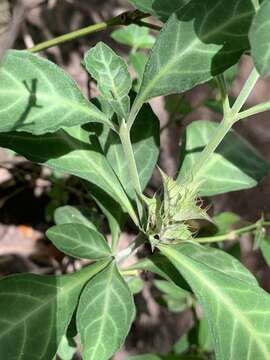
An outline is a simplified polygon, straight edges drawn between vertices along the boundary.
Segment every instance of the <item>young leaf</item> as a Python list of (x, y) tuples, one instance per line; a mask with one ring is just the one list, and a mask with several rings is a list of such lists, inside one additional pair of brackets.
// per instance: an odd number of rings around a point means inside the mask
[(128, 45), (128, 46), (132, 47), (134, 51), (140, 48), (144, 48), (148, 49), (152, 47), (155, 41), (155, 37), (149, 34), (149, 29), (145, 27), (140, 26), (133, 24), (130, 25), (124, 28), (115, 30), (111, 33), (111, 37), (116, 41), (122, 44)]
[(256, 14), (254, 18), (250, 33), (251, 50), (253, 59), (256, 67), (258, 71), (262, 76), (266, 76), (270, 74), (270, 45), (269, 41), (270, 35), (270, 21), (269, 23), (270, 15), (270, 2), (267, 0), (265, 0)]
[(65, 205), (67, 206), (58, 207), (54, 213), (54, 220), (57, 225), (75, 223), (84, 225), (92, 229), (98, 231), (97, 227), (93, 222), (91, 218), (93, 218), (93, 213), (89, 208), (80, 206), (74, 207), (76, 206)]
[[(254, 282), (243, 281), (240, 267), (235, 271), (235, 275), (228, 273), (226, 267), (224, 270), (222, 262), (219, 263), (219, 268), (213, 268), (211, 262), (196, 259), (191, 252), (187, 255), (181, 251), (181, 247), (177, 246), (159, 245), (160, 250), (170, 259), (184, 277), (188, 281), (203, 307), (211, 329), (215, 350), (217, 360), (241, 359), (269, 359), (270, 355), (270, 344), (269, 340), (270, 324), (270, 296), (264, 291)], [(234, 258), (234, 263), (237, 262)]]
[(47, 230), (46, 235), (53, 243), (57, 248), (68, 255), (78, 258), (81, 258), (94, 260), (98, 260), (112, 255), (110, 248), (107, 242), (103, 236), (98, 232), (84, 225), (83, 224), (72, 224), (63, 224), (54, 226)]
[(9, 50), (5, 56), (1, 65), (0, 74), (0, 132), (15, 131), (26, 131), (35, 134), (42, 134), (56, 131), (61, 128), (74, 126), (92, 121), (111, 125), (106, 116), (102, 113), (91, 103), (84, 98), (76, 84), (63, 70), (53, 63), (47, 60), (26, 51)]
[(168, 1), (160, 0), (129, 0), (130, 4), (131, 2), (135, 7), (144, 12), (152, 15), (155, 16), (163, 21), (166, 21), (170, 16), (173, 13), (180, 9), (190, 1), (191, 0), (172, 0)]
[[(250, 144), (234, 131), (232, 129), (226, 136), (214, 154), (204, 167), (197, 179), (202, 181), (200, 188), (200, 196), (207, 196), (245, 189), (253, 187), (269, 173), (270, 166), (257, 152)], [(185, 178), (200, 155), (200, 153), (209, 142), (219, 124), (208, 121), (196, 121), (189, 125), (186, 129), (184, 136), (181, 154), (182, 162), (178, 178)]]
[(254, 7), (250, 0), (229, 0), (224, 1), (208, 0), (202, 1), (192, 0), (177, 13), (172, 15), (157, 39), (145, 70), (144, 76), (138, 97), (135, 101), (137, 106), (153, 97), (175, 93), (180, 93), (190, 89), (196, 85), (210, 80), (214, 76), (223, 72), (238, 61), (243, 52), (249, 48), (248, 33), (254, 12)]
[(112, 49), (100, 41), (96, 46), (88, 51), (85, 56), (84, 61), (87, 70), (96, 80), (98, 85), (98, 89), (103, 97), (109, 102), (116, 113), (122, 118), (126, 118), (129, 111), (130, 102), (128, 95), (132, 85), (130, 74), (129, 74), (127, 65), (121, 56), (116, 55)]
[(62, 276), (41, 276), (30, 274), (14, 275), (0, 280), (0, 306), (1, 310), (0, 321), (0, 359), (6, 359), (37, 360), (35, 359), (45, 360), (52, 359), (58, 348), (59, 344), (65, 333), (77, 304), (78, 298), (82, 288), (87, 281), (106, 266), (109, 261), (100, 261), (74, 274)]
[(90, 182), (100, 190), (98, 195), (101, 202), (103, 194), (107, 195), (120, 205), (124, 212), (128, 212), (135, 222), (136, 216), (129, 200), (111, 166), (105, 157), (96, 136), (91, 134), (91, 137), (88, 130), (78, 127), (66, 129), (66, 132), (61, 130), (53, 134), (48, 134), (40, 136), (34, 136), (30, 134), (14, 132), (8, 133), (0, 133), (0, 146), (10, 148), (23, 155), (31, 161), (44, 164), (53, 169), (68, 173), (77, 176)]
[(77, 326), (80, 334), (83, 347), (83, 360), (107, 360), (119, 349), (128, 333), (134, 317), (134, 304), (132, 296), (128, 287), (117, 270), (116, 264), (112, 263), (104, 270), (92, 279), (86, 286), (81, 296), (77, 313)]

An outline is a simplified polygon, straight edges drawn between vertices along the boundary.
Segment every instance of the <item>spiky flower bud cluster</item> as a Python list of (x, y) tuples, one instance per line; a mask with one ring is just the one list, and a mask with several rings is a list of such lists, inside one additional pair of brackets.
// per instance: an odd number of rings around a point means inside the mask
[(161, 173), (163, 184), (163, 197), (156, 196), (153, 198), (147, 200), (148, 206), (148, 219), (146, 231), (153, 250), (159, 242), (166, 243), (177, 243), (183, 241), (189, 241), (193, 239), (194, 233), (191, 224), (191, 220), (205, 219), (211, 221), (206, 210), (202, 208), (202, 203), (199, 199), (198, 194), (198, 186), (200, 185), (193, 182), (187, 183), (178, 183), (161, 171)]

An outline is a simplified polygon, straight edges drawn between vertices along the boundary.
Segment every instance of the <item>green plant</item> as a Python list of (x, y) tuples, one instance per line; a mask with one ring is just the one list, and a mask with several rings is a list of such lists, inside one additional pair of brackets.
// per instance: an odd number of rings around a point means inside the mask
[[(126, 62), (104, 43), (99, 43), (84, 56), (84, 66), (96, 82), (100, 95), (93, 103), (85, 99), (72, 79), (58, 67), (49, 61), (25, 51), (10, 50), (4, 58), (0, 72), (0, 145), (13, 150), (29, 159), (58, 171), (71, 174), (84, 180), (89, 193), (107, 217), (113, 238), (109, 244), (84, 208), (60, 207), (56, 212), (56, 225), (47, 231), (47, 236), (59, 249), (70, 256), (92, 260), (90, 265), (75, 273), (61, 276), (14, 275), (0, 280), (0, 357), (9, 360), (53, 359), (57, 352), (61, 357), (71, 358), (74, 352), (74, 336), (79, 332), (84, 360), (105, 360), (110, 358), (124, 342), (135, 316), (135, 309), (132, 292), (140, 291), (142, 285), (139, 275), (141, 270), (148, 270), (162, 277), (154, 283), (162, 294), (160, 301), (173, 311), (180, 311), (187, 306), (196, 309), (200, 303), (204, 311), (204, 318), (197, 318), (199, 335), (197, 347), (191, 351), (187, 343), (180, 342), (165, 359), (202, 359), (215, 357), (219, 360), (250, 359), (266, 360), (270, 358), (270, 295), (260, 288), (256, 279), (234, 256), (209, 244), (238, 239), (242, 233), (255, 233), (255, 244), (270, 263), (269, 239), (265, 235), (265, 227), (270, 224), (262, 218), (255, 223), (235, 228), (240, 219), (234, 214), (224, 213), (211, 220), (199, 198), (254, 187), (269, 172), (270, 166), (253, 148), (232, 129), (234, 124), (250, 116), (270, 109), (270, 101), (242, 110), (259, 77), (270, 73), (269, 29), (270, 2), (266, 0), (261, 6), (257, 0), (188, 1), (130, 0), (140, 10), (152, 14), (165, 22), (145, 66), (140, 66), (138, 93), (134, 96), (131, 79)], [(159, 122), (147, 101), (157, 96), (184, 92), (213, 78), (217, 78), (224, 117), (219, 124), (207, 121), (194, 121), (186, 129), (181, 150), (181, 167), (175, 181), (160, 170), (164, 192), (149, 199), (143, 192), (156, 165), (159, 152)], [(242, 55), (251, 53), (256, 65), (233, 104), (229, 100), (224, 72), (238, 62)], [(135, 225), (139, 236), (125, 249), (119, 252), (117, 246), (121, 229), (129, 217)], [(138, 48), (152, 45), (149, 34), (142, 30), (140, 34), (144, 38), (135, 45), (130, 33), (114, 33), (114, 38), (132, 46), (131, 56), (136, 54)], [(123, 267), (124, 260), (148, 242), (154, 254), (140, 260), (129, 268)], [(120, 24), (134, 23), (155, 28), (140, 19), (146, 15), (136, 12), (134, 17), (129, 12), (128, 23), (120, 16)], [(34, 51), (55, 45), (86, 33), (81, 31), (36, 47)], [(199, 220), (208, 220), (213, 230), (198, 229)], [(137, 359), (160, 359), (155, 355), (148, 354)]]

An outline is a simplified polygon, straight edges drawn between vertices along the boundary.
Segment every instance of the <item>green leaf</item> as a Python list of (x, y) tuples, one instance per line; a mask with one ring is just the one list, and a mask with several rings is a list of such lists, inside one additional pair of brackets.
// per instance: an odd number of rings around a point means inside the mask
[(77, 346), (75, 341), (72, 338), (70, 339), (65, 336), (64, 336), (61, 341), (58, 349), (57, 354), (59, 356), (61, 360), (72, 360), (74, 355), (75, 355)]
[(97, 227), (93, 222), (92, 220), (93, 216), (93, 211), (86, 207), (80, 206), (74, 207), (76, 206), (65, 205), (67, 206), (62, 206), (57, 208), (55, 211), (54, 216), (54, 220), (57, 225), (66, 224), (73, 224), (71, 223), (81, 224), (86, 226), (92, 229), (97, 231)]
[(158, 253), (146, 258), (142, 259), (135, 264), (128, 267), (128, 270), (137, 270), (150, 271), (165, 279), (174, 283), (181, 289), (186, 289), (188, 286), (184, 279), (179, 276), (179, 273), (172, 263), (163, 255)]
[(35, 134), (42, 134), (56, 131), (61, 128), (74, 126), (92, 121), (110, 124), (106, 116), (102, 113), (91, 103), (84, 98), (75, 82), (60, 68), (52, 62), (30, 53), (26, 51), (9, 50), (3, 60), (0, 71), (0, 132), (16, 131), (26, 131)]
[(199, 321), (198, 338), (199, 349), (205, 352), (212, 352), (214, 348), (213, 343), (212, 335), (210, 331), (209, 325), (207, 320), (206, 317), (204, 317)]
[(98, 85), (98, 89), (103, 97), (109, 102), (116, 113), (122, 118), (126, 118), (129, 111), (130, 103), (128, 95), (132, 85), (131, 77), (128, 71), (128, 67), (123, 58), (115, 54), (113, 50), (102, 42), (99, 42), (96, 46), (88, 51), (85, 56), (84, 61), (87, 70), (95, 79)]
[(132, 294), (137, 294), (141, 292), (144, 286), (144, 281), (139, 277), (138, 277), (133, 276), (126, 279), (127, 284)]
[(139, 49), (140, 48), (145, 49), (143, 48), (148, 49), (152, 47), (155, 41), (155, 37), (149, 34), (149, 29), (145, 27), (140, 26), (133, 24), (130, 25), (124, 28), (115, 30), (111, 33), (111, 36), (116, 42), (127, 45), (131, 47), (135, 50)]
[(53, 134), (48, 134), (40, 136), (36, 136), (25, 133), (12, 132), (8, 133), (0, 133), (0, 146), (13, 149), (31, 161), (45, 165), (53, 169), (68, 173), (79, 177), (88, 181), (97, 188), (98, 198), (102, 203), (102, 198), (107, 195), (116, 205), (116, 209), (120, 205), (124, 212), (128, 212), (136, 223), (136, 216), (130, 202), (113, 169), (105, 157), (98, 141), (97, 137), (90, 132), (85, 128), (76, 127), (74, 128), (66, 129), (66, 131), (61, 130)]
[(188, 351), (190, 345), (189, 344), (189, 339), (187, 334), (183, 334), (185, 335), (181, 336), (179, 340), (174, 344), (173, 348), (173, 352), (177, 355), (179, 355)]
[(155, 280), (154, 283), (157, 288), (162, 292), (161, 297), (161, 299), (157, 298), (158, 302), (162, 305), (165, 305), (170, 311), (175, 312), (180, 312), (186, 309), (191, 306), (192, 302), (192, 300), (190, 292), (183, 289), (171, 282), (164, 280)]
[(133, 86), (135, 91), (138, 92), (138, 91), (140, 87), (143, 76), (144, 71), (147, 61), (148, 57), (146, 54), (139, 52), (135, 52), (137, 53), (131, 53), (129, 57), (129, 62), (133, 67), (137, 74), (138, 78), (134, 85)]
[(81, 258), (94, 260), (98, 260), (112, 255), (110, 248), (107, 242), (103, 236), (98, 232), (84, 225), (80, 224), (72, 223), (74, 224), (63, 224), (54, 226), (47, 230), (46, 235), (53, 243), (57, 248), (66, 254), (77, 258)]
[(94, 200), (98, 205), (107, 218), (110, 227), (112, 238), (112, 242), (111, 247), (113, 252), (116, 250), (120, 235), (122, 227), (127, 219), (127, 214), (124, 212), (119, 203), (118, 203), (112, 198), (108, 194), (104, 193), (101, 189), (96, 186), (92, 184), (86, 183), (86, 188), (89, 192), (89, 194)]
[[(263, 159), (251, 145), (232, 129), (226, 136), (214, 154), (204, 167), (197, 179), (202, 182), (200, 189), (200, 196), (207, 196), (245, 189), (251, 188), (257, 185), (259, 181), (263, 179), (268, 174), (270, 167), (268, 163)], [(219, 124), (208, 121), (197, 121), (190, 124), (186, 129), (182, 142), (182, 147), (181, 156), (182, 162), (180, 171), (178, 178), (185, 178), (193, 165), (197, 160), (201, 152), (211, 139)]]
[(266, 236), (260, 243), (260, 248), (262, 252), (262, 254), (265, 260), (269, 267), (270, 267), (270, 237), (268, 236)]
[(185, 256), (190, 257), (199, 262), (205, 263), (209, 265), (213, 269), (218, 271), (223, 272), (231, 277), (242, 281), (255, 286), (258, 285), (256, 278), (237, 260), (233, 257), (229, 255), (225, 252), (221, 250), (209, 247), (203, 246), (194, 243), (189, 244), (187, 243), (185, 244), (181, 244), (175, 247), (178, 250), (182, 252)]
[(201, 83), (208, 81), (214, 76), (223, 72), (237, 62), (244, 51), (249, 48), (248, 33), (254, 12), (254, 7), (250, 0), (233, 0), (225, 1), (208, 0), (202, 1), (192, 0), (177, 13), (172, 15), (159, 35), (145, 69), (143, 81), (136, 102), (136, 106), (156, 96), (184, 92)]
[(160, 0), (129, 0), (130, 4), (131, 3), (137, 8), (142, 11), (146, 13), (148, 13), (164, 21), (165, 21), (169, 18), (171, 14), (182, 8), (185, 4), (186, 4), (191, 0), (172, 0), (168, 1)]
[[(212, 267), (212, 261), (195, 258), (190, 250), (188, 254), (183, 253), (181, 246), (171, 246), (159, 245), (160, 250), (170, 259), (189, 283), (202, 305), (212, 333), (216, 356), (217, 360), (242, 359), (270, 359), (270, 344), (269, 340), (270, 324), (270, 296), (254, 282), (247, 281), (247, 270), (241, 272), (242, 265), (241, 264), (231, 272), (227, 272), (227, 268), (220, 260), (218, 267)], [(232, 259), (232, 263), (236, 264), (238, 260)], [(217, 264), (220, 259), (215, 259)], [(195, 250), (196, 245), (192, 245)]]
[(86, 286), (81, 296), (77, 313), (77, 326), (80, 334), (83, 347), (83, 360), (107, 360), (118, 350), (123, 343), (130, 329), (134, 316), (134, 304), (132, 296), (128, 287), (119, 273), (116, 265), (113, 263), (92, 279)]
[[(154, 169), (156, 165), (159, 154), (160, 135), (159, 128), (159, 121), (149, 105), (144, 105), (140, 111), (134, 125), (131, 130), (131, 140), (134, 154), (142, 190), (145, 188), (151, 177)], [(97, 124), (92, 126), (94, 127), (96, 133), (99, 133), (99, 140), (102, 148), (108, 160), (121, 182), (126, 192), (131, 198), (135, 198), (135, 192), (131, 183), (127, 163), (119, 137), (115, 132), (101, 125)]]
[(101, 261), (86, 268), (74, 274), (61, 276), (42, 276), (30, 274), (13, 275), (0, 280), (0, 306), (1, 310), (0, 319), (0, 358), (12, 360), (45, 360), (52, 359), (58, 348), (59, 344), (65, 333), (77, 304), (78, 298), (82, 288), (87, 281), (106, 266), (109, 261)]
[(251, 52), (256, 67), (258, 71), (262, 76), (266, 76), (270, 74), (270, 45), (269, 41), (270, 35), (270, 2), (267, 0), (265, 0), (256, 14), (254, 18), (250, 33)]

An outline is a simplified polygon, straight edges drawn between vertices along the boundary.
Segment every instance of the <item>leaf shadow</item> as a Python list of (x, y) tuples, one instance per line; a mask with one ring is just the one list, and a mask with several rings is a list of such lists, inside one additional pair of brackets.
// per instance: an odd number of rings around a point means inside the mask
[[(22, 125), (23, 125), (27, 118), (33, 108), (41, 109), (43, 106), (38, 104), (37, 101), (37, 91), (38, 79), (35, 78), (31, 80), (29, 85), (26, 80), (22, 81), (22, 82), (26, 89), (29, 94), (28, 100), (25, 109), (19, 117), (14, 124), (11, 129), (11, 131), (15, 131), (17, 129)], [(35, 123), (33, 122), (26, 124), (28, 125), (32, 125)]]

